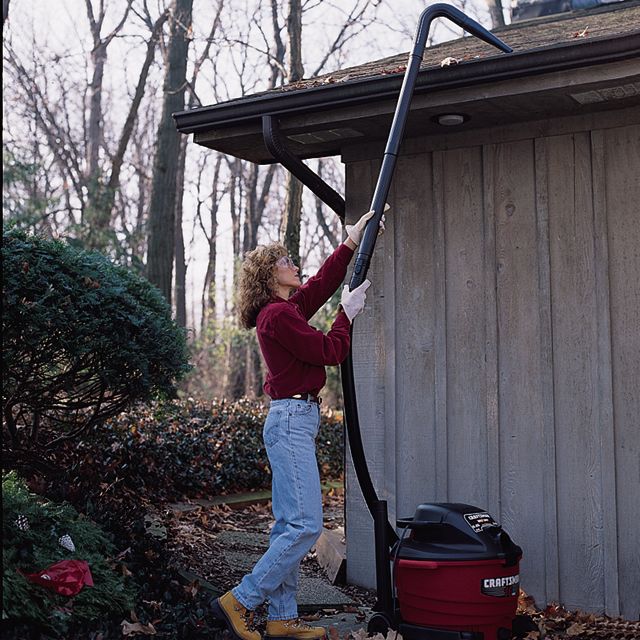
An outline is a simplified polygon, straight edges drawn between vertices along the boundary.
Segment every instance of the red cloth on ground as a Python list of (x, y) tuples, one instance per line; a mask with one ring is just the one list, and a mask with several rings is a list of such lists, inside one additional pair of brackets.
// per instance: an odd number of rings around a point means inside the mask
[(264, 386), (264, 392), (273, 399), (287, 398), (300, 393), (310, 393), (317, 395), (326, 382), (325, 365), (336, 365), (341, 363), (348, 354), (350, 338), (350, 323), (344, 311), (339, 312), (330, 330), (326, 335), (309, 325), (308, 321), (333, 294), (344, 280), (353, 251), (342, 243), (324, 263), (316, 275), (299, 288), (288, 300), (276, 297), (259, 312), (256, 325), (258, 339), (268, 371)]
[(93, 587), (94, 585), (88, 562), (80, 560), (62, 560), (37, 573), (31, 574), (22, 573), (27, 580), (45, 587), (65, 596), (73, 596), (78, 594), (85, 585)]

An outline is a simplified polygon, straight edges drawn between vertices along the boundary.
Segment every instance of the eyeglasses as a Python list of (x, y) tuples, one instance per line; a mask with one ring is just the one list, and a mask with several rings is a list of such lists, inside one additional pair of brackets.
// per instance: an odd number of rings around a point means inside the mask
[(276, 265), (279, 266), (291, 268), (291, 269), (296, 268), (296, 266), (292, 259), (288, 256), (283, 256), (276, 261)]

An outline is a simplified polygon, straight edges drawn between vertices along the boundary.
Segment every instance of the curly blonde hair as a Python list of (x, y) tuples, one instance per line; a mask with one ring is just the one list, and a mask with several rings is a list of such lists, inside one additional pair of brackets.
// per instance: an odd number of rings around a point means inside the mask
[(275, 265), (278, 259), (288, 255), (287, 249), (280, 242), (267, 245), (261, 245), (246, 254), (241, 267), (237, 300), (237, 310), (241, 325), (246, 328), (255, 327), (257, 318), (259, 312), (275, 294), (277, 290), (277, 281)]

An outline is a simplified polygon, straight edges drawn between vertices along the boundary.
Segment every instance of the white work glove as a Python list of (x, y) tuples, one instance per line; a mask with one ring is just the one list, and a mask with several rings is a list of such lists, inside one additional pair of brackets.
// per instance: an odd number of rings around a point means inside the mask
[(360, 313), (363, 311), (365, 305), (366, 295), (366, 291), (372, 283), (367, 278), (362, 284), (357, 287), (352, 291), (349, 291), (348, 285), (344, 286), (341, 298), (341, 305), (350, 322)]
[[(363, 215), (354, 225), (346, 225), (345, 229), (348, 236), (356, 246), (360, 244), (363, 232), (369, 219), (374, 215), (374, 211), (372, 210)], [(380, 228), (379, 233), (383, 232), (385, 228), (384, 224), (385, 218), (384, 213), (380, 221)], [(385, 213), (390, 207), (390, 205), (386, 202), (384, 209)]]

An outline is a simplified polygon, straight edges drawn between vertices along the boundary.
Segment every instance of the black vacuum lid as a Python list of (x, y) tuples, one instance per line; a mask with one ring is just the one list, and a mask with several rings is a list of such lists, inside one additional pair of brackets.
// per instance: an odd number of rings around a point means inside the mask
[(413, 518), (399, 519), (396, 526), (406, 530), (399, 543), (394, 547), (393, 556), (399, 550), (398, 557), (403, 559), (448, 561), (467, 560), (504, 559), (507, 564), (515, 564), (522, 555), (522, 550), (512, 542), (509, 536), (487, 511), (471, 505), (456, 503), (426, 503), (418, 506)]

